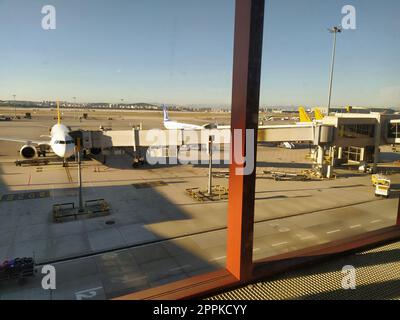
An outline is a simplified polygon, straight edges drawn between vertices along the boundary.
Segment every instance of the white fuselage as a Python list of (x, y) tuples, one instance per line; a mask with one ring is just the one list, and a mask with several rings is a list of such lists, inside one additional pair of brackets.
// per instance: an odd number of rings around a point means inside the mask
[(164, 120), (164, 127), (169, 130), (199, 130), (204, 129), (204, 127), (197, 125), (182, 123), (181, 123), (174, 121), (168, 120)]
[(73, 138), (69, 134), (69, 128), (62, 124), (56, 124), (51, 128), (50, 135), (51, 138), (50, 143), (53, 152), (60, 157), (66, 159), (74, 154), (75, 146)]

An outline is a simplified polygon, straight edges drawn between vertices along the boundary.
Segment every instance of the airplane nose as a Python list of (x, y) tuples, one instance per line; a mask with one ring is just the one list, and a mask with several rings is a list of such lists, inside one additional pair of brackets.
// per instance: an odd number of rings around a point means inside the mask
[(74, 145), (67, 145), (65, 152), (65, 156), (63, 157), (67, 157), (65, 158), (72, 156), (74, 153)]
[(58, 156), (62, 157), (63, 158), (67, 158), (71, 157), (74, 153), (74, 146), (68, 145), (60, 150), (56, 150), (59, 152), (56, 152)]

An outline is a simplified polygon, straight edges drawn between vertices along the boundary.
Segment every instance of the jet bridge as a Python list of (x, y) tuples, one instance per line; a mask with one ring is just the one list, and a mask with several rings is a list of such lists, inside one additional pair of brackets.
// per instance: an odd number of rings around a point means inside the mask
[[(379, 146), (391, 144), (400, 144), (400, 115), (376, 113), (364, 114), (336, 114), (332, 116), (326, 116), (320, 121), (282, 125), (267, 125), (258, 127), (258, 142), (282, 143), (287, 142), (308, 142), (316, 146), (317, 151), (314, 155), (314, 159), (318, 167), (323, 169), (324, 166), (335, 165), (351, 159), (347, 156), (351, 150), (355, 149), (359, 150), (359, 163), (371, 162), (375, 171), (379, 155)], [(149, 148), (156, 147), (163, 148), (167, 150), (162, 156), (167, 157), (172, 154), (168, 150), (179, 148), (183, 146), (207, 145), (210, 136), (214, 136), (214, 145), (229, 145), (231, 141), (231, 131), (229, 126), (221, 126), (215, 129), (193, 130), (143, 130), (136, 128), (129, 130), (123, 130), (81, 131), (81, 136), (84, 148), (95, 154), (111, 148), (128, 148), (134, 151), (133, 156), (142, 159)]]
[[(230, 128), (216, 129), (192, 130), (161, 130), (157, 129), (147, 130), (142, 130), (134, 128), (130, 130), (82, 131), (82, 135), (83, 147), (89, 150), (94, 149), (101, 149), (130, 147), (136, 149), (142, 147), (150, 147), (155, 146), (164, 147), (190, 145), (203, 145), (208, 143), (209, 136), (214, 136), (214, 144), (230, 144), (231, 138), (231, 132)], [(316, 145), (329, 143), (333, 140), (333, 126), (311, 123), (309, 124), (277, 125), (265, 126), (258, 127), (258, 142), (310, 142)]]
[[(202, 147), (208, 145), (209, 137), (213, 136), (213, 144), (218, 146), (220, 151), (223, 151), (223, 160), (229, 160), (229, 153), (225, 152), (230, 149), (231, 137), (231, 131), (229, 127), (224, 128), (197, 130), (162, 130), (158, 129), (146, 130), (135, 128), (131, 130), (123, 130), (81, 131), (80, 133), (83, 144), (83, 148), (94, 154), (105, 153), (102, 151), (118, 148), (124, 149), (126, 153), (130, 154), (133, 158), (133, 166), (142, 163), (147, 159), (147, 155), (164, 158), (177, 157), (177, 152), (183, 146), (190, 146), (190, 149), (201, 151)], [(318, 167), (323, 168), (324, 160), (325, 146), (330, 145), (333, 140), (334, 134), (334, 126), (314, 122), (312, 123), (303, 123), (284, 125), (259, 126), (258, 131), (258, 142), (283, 143), (309, 143), (319, 147), (315, 157)]]

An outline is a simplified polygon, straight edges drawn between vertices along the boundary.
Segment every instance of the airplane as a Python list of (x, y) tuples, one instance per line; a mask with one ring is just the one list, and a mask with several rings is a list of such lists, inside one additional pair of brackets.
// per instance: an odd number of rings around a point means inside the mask
[(58, 120), (57, 124), (53, 125), (50, 131), (50, 136), (49, 134), (50, 141), (41, 141), (28, 139), (8, 138), (4, 137), (0, 137), (0, 140), (25, 143), (20, 150), (20, 154), (23, 158), (28, 159), (36, 158), (41, 155), (45, 156), (47, 150), (51, 149), (56, 155), (63, 159), (63, 164), (65, 167), (66, 159), (73, 155), (75, 150), (75, 146), (74, 139), (70, 135), (70, 129), (61, 122), (59, 103), (57, 101), (57, 116)]
[(299, 115), (300, 121), (301, 123), (306, 122), (312, 122), (312, 121), (307, 113), (304, 108), (305, 107), (299, 107)]
[[(313, 122), (305, 110), (304, 107), (299, 107), (299, 113), (300, 123), (302, 123)], [(324, 117), (324, 116), (318, 108), (315, 108), (314, 113), (315, 122), (320, 122)]]
[(210, 128), (211, 126), (210, 124), (206, 124), (202, 126), (198, 125), (182, 123), (170, 120), (168, 116), (167, 106), (163, 105), (164, 123), (164, 127), (169, 130), (201, 130)]
[(315, 118), (315, 120), (321, 120), (325, 117), (324, 116), (318, 108), (315, 108), (314, 112)]

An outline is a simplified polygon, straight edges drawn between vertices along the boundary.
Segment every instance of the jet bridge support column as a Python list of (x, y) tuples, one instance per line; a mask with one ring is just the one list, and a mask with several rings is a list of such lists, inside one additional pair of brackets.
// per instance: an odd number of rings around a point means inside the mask
[(377, 171), (377, 166), (379, 158), (380, 148), (379, 149), (381, 138), (381, 126), (379, 121), (377, 121), (375, 125), (374, 142), (374, 155), (372, 171), (374, 173), (378, 172)]
[[(316, 165), (322, 176), (330, 178), (332, 174), (332, 167), (328, 168), (328, 165), (325, 160), (325, 151), (329, 149), (329, 156), (334, 158), (334, 149), (331, 144), (333, 137), (333, 129), (331, 126), (317, 125), (314, 134), (314, 145), (317, 145)], [(333, 163), (329, 163), (330, 167)]]
[(341, 160), (343, 159), (343, 148), (342, 147), (338, 147), (338, 159)]
[(317, 162), (317, 166), (322, 170), (322, 168), (324, 164), (324, 159), (325, 151), (323, 146), (318, 145), (317, 148), (317, 159), (316, 157)]
[(213, 192), (212, 191), (212, 170), (213, 152), (213, 146), (214, 136), (210, 135), (209, 137), (208, 148), (209, 160), (209, 164), (208, 183), (208, 195), (211, 196), (212, 196)]

